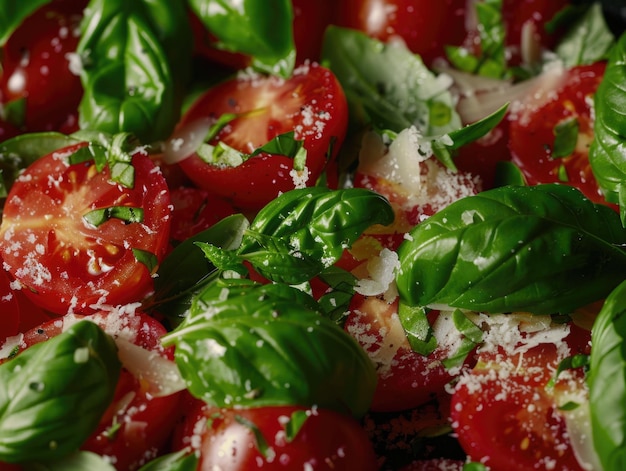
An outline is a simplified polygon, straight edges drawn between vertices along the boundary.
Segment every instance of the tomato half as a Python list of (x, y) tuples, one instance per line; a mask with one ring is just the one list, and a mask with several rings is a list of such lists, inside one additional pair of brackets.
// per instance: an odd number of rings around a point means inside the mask
[[(549, 330), (545, 331), (544, 343), (519, 345), (519, 350), (505, 351), (501, 346), (496, 350), (490, 349), (480, 355), (477, 366), (458, 383), (452, 398), (451, 409), (452, 425), (462, 446), (472, 460), (482, 462), (495, 471), (517, 471), (537, 469), (581, 470), (570, 441), (564, 416), (556, 401), (555, 389), (561, 387), (576, 388), (584, 382), (582, 372), (574, 370), (563, 375), (554, 388), (547, 386), (563, 357), (579, 353), (588, 353), (589, 333), (572, 326), (572, 331), (565, 338), (566, 344), (562, 339), (551, 341), (554, 336)], [(537, 331), (538, 338), (544, 335), (542, 331)], [(575, 348), (570, 351), (569, 343)]]
[[(359, 470), (365, 471), (378, 469), (373, 447), (361, 425), (353, 418), (335, 411), (320, 409), (308, 409), (292, 406), (267, 407), (248, 409), (220, 409), (199, 404), (195, 412), (184, 426), (179, 443), (189, 445), (201, 455), (198, 471), (221, 469), (232, 471), (247, 471), (252, 469), (283, 470), (301, 469), (338, 471)], [(307, 418), (292, 439), (288, 434), (287, 428), (295, 413)]]
[[(593, 65), (574, 67), (566, 72), (566, 77), (558, 89), (544, 95), (547, 99), (538, 103), (531, 102), (523, 104), (510, 121), (510, 132), (509, 145), (513, 161), (521, 170), (530, 185), (545, 183), (561, 183), (573, 186), (581, 190), (587, 197), (596, 202), (606, 203), (594, 177), (589, 163), (588, 154), (593, 137), (592, 98), (603, 77), (605, 67), (605, 63), (597, 63)], [(558, 125), (564, 129), (572, 125), (578, 128), (574, 151), (565, 156), (555, 155), (555, 142)]]
[(180, 162), (180, 166), (195, 184), (225, 198), (238, 207), (256, 209), (262, 207), (281, 193), (303, 185), (312, 186), (325, 168), (329, 159), (326, 154), (332, 150), (337, 151), (345, 136), (348, 116), (347, 103), (339, 82), (330, 71), (316, 64), (299, 67), (290, 79), (285, 80), (274, 77), (246, 75), (225, 82), (212, 88), (196, 101), (181, 122), (181, 129), (203, 127), (208, 130), (223, 114), (232, 113), (238, 116), (222, 128), (211, 144), (220, 141), (241, 152), (249, 154), (275, 137), (293, 131), (295, 139), (303, 141), (303, 146), (307, 151), (306, 170), (296, 172), (291, 157), (261, 153), (235, 166), (208, 164), (195, 153)]
[(466, 0), (345, 0), (339, 3), (337, 23), (341, 26), (356, 29), (384, 42), (399, 38), (403, 40), (411, 51), (420, 55), (428, 66), (436, 57), (445, 57), (444, 49), (446, 45), (460, 45), (466, 37), (465, 20)]
[(17, 297), (15, 292), (11, 286), (11, 281), (5, 270), (0, 268), (0, 311), (1, 315), (0, 326), (0, 346), (7, 337), (15, 335), (18, 333), (18, 327), (20, 323), (20, 309)]
[[(76, 146), (43, 157), (28, 167), (12, 186), (5, 204), (0, 232), (0, 249), (8, 270), (24, 287), (23, 291), (38, 305), (57, 314), (66, 314), (70, 308), (75, 312), (92, 312), (97, 304), (117, 305), (138, 301), (152, 288), (151, 271), (140, 260), (139, 254), (151, 253), (159, 260), (164, 254), (168, 244), (170, 221), (170, 201), (168, 188), (162, 175), (147, 156), (137, 153), (132, 160), (135, 171), (134, 189), (111, 183), (108, 166), (101, 172), (97, 171), (93, 161), (68, 166), (66, 159)], [(137, 208), (138, 223), (113, 217), (96, 226), (86, 221), (84, 216), (94, 210), (106, 210), (117, 207)]]
[[(79, 26), (87, 0), (55, 0), (42, 7), (25, 19), (10, 37), (2, 49), (2, 68), (3, 72), (0, 76), (0, 98), (6, 110), (12, 107), (23, 107), (23, 122), (17, 123), (18, 118), (14, 114), (11, 120), (20, 127), (29, 132), (55, 130), (74, 131), (77, 127), (77, 108), (82, 96), (82, 87), (79, 76), (70, 70), (70, 54), (74, 53), (79, 40)], [(16, 103), (20, 100), (24, 100), (23, 104)]]
[[(459, 338), (451, 321), (437, 311), (431, 311), (428, 321), (439, 326), (437, 330), (442, 333), (447, 330), (450, 335), (442, 335), (438, 339), (438, 346), (434, 352), (426, 356), (413, 351), (407, 340), (406, 335), (398, 317), (398, 300), (390, 304), (378, 298), (355, 295), (349, 309), (349, 313), (344, 329), (355, 338), (367, 352), (369, 356), (376, 365), (378, 381), (371, 407), (372, 411), (399, 411), (417, 407), (445, 393), (445, 387), (454, 377), (441, 362), (453, 353), (451, 347)], [(449, 328), (443, 327), (449, 323)]]

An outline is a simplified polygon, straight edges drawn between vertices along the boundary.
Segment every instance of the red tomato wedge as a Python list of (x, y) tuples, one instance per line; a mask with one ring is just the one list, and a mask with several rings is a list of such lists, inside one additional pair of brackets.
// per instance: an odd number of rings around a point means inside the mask
[[(8, 270), (24, 287), (23, 291), (38, 305), (56, 314), (64, 314), (71, 310), (76, 313), (89, 313), (99, 304), (115, 305), (138, 301), (152, 288), (151, 272), (138, 255), (153, 254), (158, 260), (164, 255), (168, 242), (171, 210), (169, 192), (163, 176), (146, 155), (136, 154), (132, 161), (135, 171), (134, 189), (111, 183), (108, 167), (98, 173), (93, 161), (69, 166), (66, 159), (77, 146), (47, 155), (28, 167), (11, 188), (4, 209), (0, 235), (0, 250)], [(83, 217), (94, 210), (106, 210), (116, 207), (130, 207), (143, 212), (143, 217), (135, 223), (112, 217), (96, 227)]]
[[(594, 94), (604, 75), (605, 63), (597, 63), (593, 65), (575, 67), (565, 72), (566, 76), (557, 89), (541, 94), (546, 98), (537, 102), (531, 98), (514, 111), (510, 121), (510, 130), (509, 145), (513, 161), (521, 170), (530, 185), (545, 183), (562, 183), (576, 187), (594, 202), (606, 203), (592, 172), (588, 157), (589, 148), (593, 138), (592, 100)], [(558, 135), (567, 132), (568, 127), (577, 127), (577, 132), (569, 142), (574, 145), (570, 152), (563, 152), (555, 145)]]
[(20, 306), (15, 292), (11, 286), (11, 281), (8, 275), (4, 269), (0, 269), (0, 346), (6, 338), (17, 334), (20, 321)]
[(238, 116), (221, 129), (211, 144), (221, 141), (237, 151), (249, 154), (279, 135), (294, 131), (294, 139), (302, 141), (307, 152), (306, 167), (304, 171), (295, 171), (293, 159), (285, 156), (261, 153), (235, 166), (209, 164), (195, 153), (180, 162), (180, 166), (195, 184), (229, 200), (237, 207), (259, 209), (281, 193), (302, 186), (312, 186), (326, 168), (331, 158), (328, 154), (332, 150), (337, 150), (345, 137), (348, 112), (345, 96), (338, 81), (330, 71), (316, 64), (300, 66), (289, 80), (255, 75), (241, 75), (212, 88), (197, 100), (184, 117), (176, 138), (171, 141), (192, 139), (193, 130), (200, 135), (200, 142), (208, 129), (223, 115), (230, 113)]
[[(248, 409), (221, 409), (198, 404), (197, 408), (184, 425), (177, 437), (177, 447), (186, 446), (199, 453), (200, 461), (197, 471), (223, 470), (234, 471), (247, 471), (252, 469), (277, 470), (316, 470), (349, 471), (353, 470), (368, 471), (378, 469), (373, 447), (366, 433), (359, 423), (351, 417), (334, 411), (322, 409), (309, 409), (293, 406), (264, 407)], [(304, 422), (293, 438), (287, 432), (290, 422), (295, 423), (304, 416)], [(297, 418), (293, 414), (303, 414)]]

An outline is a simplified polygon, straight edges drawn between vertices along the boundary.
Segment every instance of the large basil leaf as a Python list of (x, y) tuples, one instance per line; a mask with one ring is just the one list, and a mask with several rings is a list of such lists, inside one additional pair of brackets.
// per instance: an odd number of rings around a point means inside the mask
[(379, 129), (387, 129), (397, 132), (414, 125), (427, 137), (443, 135), (462, 126), (460, 118), (455, 112), (453, 98), (447, 89), (449, 84), (437, 78), (423, 63), (419, 56), (415, 55), (404, 46), (396, 43), (385, 44), (355, 30), (330, 26), (325, 35), (322, 54), (323, 60), (335, 74), (341, 83), (351, 107), (357, 112), (352, 115), (365, 114), (365, 119)]
[(59, 459), (76, 450), (95, 429), (113, 397), (121, 368), (114, 341), (97, 325), (88, 321), (80, 321), (65, 332), (47, 341), (34, 345), (0, 366), (0, 460), (12, 463), (26, 462), (34, 460), (42, 461)]
[(292, 31), (293, 14), (291, 0), (266, 0), (262, 2), (255, 0), (189, 0), (190, 7), (202, 22), (220, 41), (219, 45), (226, 50), (243, 53), (252, 56), (252, 65), (258, 70), (287, 78), (291, 75), (295, 62), (295, 50)]
[(366, 229), (375, 224), (389, 224), (393, 222), (394, 214), (389, 202), (379, 194), (368, 190), (356, 188), (333, 190), (321, 187), (314, 187), (294, 190), (284, 193), (264, 207), (257, 215), (244, 235), (238, 254), (253, 265), (262, 275), (274, 281), (281, 281), (290, 284), (298, 284), (309, 280), (336, 262), (342, 254)]
[(590, 149), (589, 158), (593, 172), (608, 201), (620, 204), (622, 214), (625, 210), (626, 190), (624, 183), (626, 179), (626, 116), (623, 111), (626, 107), (626, 93), (623, 85), (626, 81), (626, 34), (624, 34), (612, 50), (603, 79), (595, 95), (594, 102), (595, 106), (594, 139)]
[(402, 301), (413, 306), (446, 305), (454, 307), (491, 312), (529, 311), (538, 314), (567, 313), (581, 306), (603, 298), (622, 280), (626, 271), (626, 230), (622, 227), (616, 212), (606, 206), (595, 205), (573, 187), (554, 184), (529, 187), (502, 187), (459, 200), (415, 227), (399, 249), (400, 267), (397, 277), (398, 287)]
[(50, 461), (45, 463), (39, 462), (23, 464), (22, 469), (25, 471), (83, 471), (87, 470), (92, 471), (116, 471), (116, 468), (101, 456), (92, 452), (80, 451), (71, 454), (59, 460)]
[(606, 300), (593, 326), (592, 333), (592, 348), (590, 358), (590, 372), (587, 378), (590, 391), (590, 406), (593, 444), (605, 471), (620, 471), (626, 468), (626, 410), (624, 406), (626, 400), (626, 282), (618, 286)]
[(284, 290), (298, 291), (283, 285), (277, 295), (266, 288), (249, 287), (244, 293), (235, 285), (235, 294), (231, 295), (228, 286), (220, 289), (220, 298), (209, 301), (202, 311), (199, 304), (178, 328), (163, 338), (164, 345), (176, 345), (176, 361), (191, 393), (209, 403), (224, 407), (251, 407), (275, 405), (315, 405), (351, 413), (359, 418), (369, 409), (376, 382), (376, 374), (371, 362), (361, 347), (341, 328), (315, 311), (290, 299), (298, 299), (299, 294), (288, 295)]
[(4, 0), (0, 0), (0, 46), (4, 45), (14, 31), (16, 30), (23, 20), (36, 11), (38, 8), (51, 2), (51, 0), (32, 0), (26, 1)]
[(139, 471), (197, 471), (199, 458), (195, 453), (191, 453), (185, 450), (180, 450), (182, 451), (175, 452), (156, 458), (140, 468)]
[(187, 78), (191, 48), (191, 38), (184, 3), (180, 2), (156, 2), (145, 0), (92, 0), (85, 13), (82, 36), (77, 49), (83, 64), (81, 78), (84, 90), (84, 95), (79, 108), (81, 128), (94, 129), (112, 134), (130, 132), (146, 143), (163, 139), (170, 134), (179, 117), (183, 83)]

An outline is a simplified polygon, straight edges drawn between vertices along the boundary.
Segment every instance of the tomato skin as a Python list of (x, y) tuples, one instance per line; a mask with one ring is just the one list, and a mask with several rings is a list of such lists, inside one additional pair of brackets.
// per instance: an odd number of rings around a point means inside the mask
[(421, 56), (428, 66), (436, 57), (445, 57), (444, 46), (449, 45), (460, 45), (466, 37), (465, 22), (466, 0), (441, 0), (437, 1), (427, 0), (345, 0), (339, 5), (337, 23), (342, 26), (359, 30), (376, 39), (387, 42), (400, 37), (411, 51)]
[(556, 45), (559, 38), (558, 34), (550, 34), (546, 29), (546, 23), (553, 19), (556, 14), (571, 3), (569, 0), (503, 0), (502, 13), (503, 11), (503, 19), (506, 25), (506, 41), (508, 45), (519, 46), (522, 42), (522, 31), (527, 23), (532, 23), (534, 26), (534, 34), (539, 42), (544, 48), (551, 49)]
[[(356, 469), (365, 471), (378, 469), (372, 445), (359, 423), (349, 416), (333, 411), (321, 409), (309, 409), (308, 416), (304, 424), (292, 441), (286, 441), (284, 425), (294, 412), (308, 410), (297, 406), (282, 406), (247, 409), (221, 409), (200, 404), (185, 425), (186, 442), (195, 442), (199, 437), (202, 442), (199, 446), (200, 458), (198, 471), (221, 469), (232, 471), (257, 469), (278, 470), (306, 469), (339, 471)], [(242, 424), (242, 419), (254, 423), (272, 450), (265, 458), (259, 451), (254, 433), (249, 426)], [(198, 431), (202, 426), (204, 430), (198, 438)]]
[[(307, 155), (306, 166), (310, 175), (298, 184), (313, 185), (327, 166), (326, 152), (332, 147), (336, 152), (343, 141), (347, 128), (348, 112), (347, 103), (342, 89), (334, 74), (315, 63), (298, 68), (291, 79), (284, 80), (273, 77), (246, 76), (227, 81), (210, 89), (194, 103), (183, 119), (181, 125), (195, 127), (200, 123), (205, 123), (207, 128), (226, 112), (240, 115), (222, 129), (212, 143), (220, 141), (242, 152), (250, 153), (278, 135), (293, 131), (296, 140), (303, 140)], [(208, 164), (195, 153), (181, 161), (180, 166), (196, 185), (229, 200), (237, 207), (249, 209), (259, 209), (280, 194), (298, 186), (292, 177), (293, 159), (284, 156), (262, 153), (234, 167), (227, 167)]]
[(0, 270), (0, 311), (2, 318), (0, 325), (0, 346), (6, 338), (17, 334), (21, 317), (20, 307), (16, 293), (11, 286), (11, 281), (6, 271), (2, 267)]
[[(29, 166), (12, 187), (5, 204), (0, 232), (0, 250), (10, 272), (25, 287), (22, 291), (32, 299), (34, 303), (56, 314), (66, 314), (70, 308), (77, 313), (92, 313), (95, 305), (104, 302), (110, 305), (119, 305), (141, 300), (152, 287), (152, 279), (147, 267), (136, 259), (132, 249), (139, 249), (152, 253), (160, 260), (167, 250), (170, 222), (170, 204), (169, 191), (163, 177), (146, 155), (136, 154), (132, 161), (136, 172), (134, 189), (130, 189), (109, 182), (109, 169), (97, 172), (93, 162), (67, 165), (62, 157), (78, 147), (71, 147), (44, 157)], [(112, 206), (129, 206), (143, 209), (143, 222), (127, 224), (120, 219), (113, 218), (96, 227), (83, 221), (83, 216), (91, 210), (108, 208)]]
[[(452, 425), (461, 445), (472, 460), (484, 462), (493, 471), (520, 471), (532, 469), (557, 469), (567, 471), (578, 471), (582, 469), (575, 456), (568, 436), (564, 417), (557, 407), (553, 390), (547, 387), (560, 361), (555, 343), (542, 343), (520, 353), (504, 353), (501, 346), (497, 351), (488, 351), (480, 355), (477, 366), (458, 384), (452, 397), (451, 410)], [(572, 325), (571, 331), (565, 340), (572, 350), (570, 354), (583, 353), (588, 354), (590, 333)], [(574, 387), (575, 380), (564, 379), (565, 388)], [(582, 383), (583, 375), (576, 371), (572, 374)], [(556, 388), (563, 387), (558, 380)], [(516, 365), (512, 369), (507, 365)]]
[(72, 130), (76, 129), (76, 111), (82, 95), (82, 85), (78, 76), (71, 72), (67, 54), (75, 52), (79, 39), (78, 28), (87, 0), (56, 0), (40, 8), (26, 19), (22, 23), (9, 38), (2, 51), (2, 65), (3, 73), (0, 77), (0, 98), (3, 104), (20, 99), (26, 99), (23, 129), (29, 132), (68, 129), (68, 123), (74, 123)]
[[(452, 353), (443, 338), (434, 352), (426, 356), (414, 352), (409, 344), (397, 314), (398, 310), (398, 299), (391, 304), (374, 297), (366, 297), (356, 294), (351, 303), (348, 317), (344, 326), (345, 330), (356, 339), (367, 352), (377, 368), (378, 380), (371, 407), (371, 411), (398, 411), (410, 409), (424, 404), (436, 397), (445, 394), (445, 387), (454, 377), (443, 365), (442, 361)], [(439, 311), (432, 311), (429, 315), (429, 320), (433, 325), (440, 315)], [(442, 316), (441, 322), (445, 322)]]
[[(588, 156), (589, 147), (593, 138), (592, 97), (604, 75), (605, 63), (600, 62), (589, 66), (578, 66), (566, 71), (566, 78), (560, 87), (552, 93), (547, 101), (538, 105), (532, 104), (523, 107), (510, 122), (509, 146), (513, 162), (520, 168), (529, 185), (544, 183), (563, 183), (576, 187), (594, 202), (607, 204), (599, 189), (590, 166)], [(579, 127), (578, 141), (575, 151), (569, 156), (561, 158), (553, 158), (554, 130), (556, 125), (569, 119), (577, 119)], [(567, 181), (562, 181), (558, 174), (562, 164), (567, 172)]]

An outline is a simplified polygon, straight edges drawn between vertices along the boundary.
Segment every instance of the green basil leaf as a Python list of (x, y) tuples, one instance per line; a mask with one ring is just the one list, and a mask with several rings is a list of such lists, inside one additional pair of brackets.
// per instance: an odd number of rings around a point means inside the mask
[(238, 254), (253, 264), (254, 268), (265, 277), (271, 280), (294, 284), (302, 283), (334, 264), (341, 256), (344, 249), (349, 247), (366, 229), (375, 224), (389, 224), (393, 221), (394, 213), (388, 201), (380, 195), (368, 190), (354, 188), (338, 190), (331, 190), (321, 187), (314, 187), (294, 190), (284, 193), (265, 206), (257, 215), (244, 235)]
[(400, 268), (396, 279), (402, 301), (413, 306), (445, 305), (464, 309), (492, 312), (528, 311), (537, 314), (568, 313), (581, 306), (603, 298), (622, 280), (626, 262), (626, 233), (615, 211), (605, 205), (595, 205), (574, 188), (564, 185), (552, 184), (527, 187), (501, 187), (459, 200), (415, 227), (399, 249)]
[[(266, 297), (268, 287), (264, 286), (230, 296), (228, 288), (222, 290), (223, 301), (208, 299), (206, 308), (201, 311), (202, 303), (197, 303), (190, 314), (178, 328), (163, 338), (164, 345), (175, 345), (175, 358), (191, 394), (209, 403), (222, 407), (258, 407), (274, 405), (299, 405), (307, 407), (314, 405), (350, 413), (359, 418), (369, 409), (376, 382), (376, 374), (371, 362), (362, 348), (340, 327), (317, 312), (283, 297), (291, 297), (283, 291), (276, 297)], [(274, 285), (298, 293), (302, 293), (285, 285)]]
[(412, 350), (422, 355), (426, 356), (432, 353), (437, 348), (437, 341), (434, 336), (434, 332), (428, 320), (426, 309), (420, 306), (410, 306), (401, 301), (398, 307), (398, 315)]
[(292, 74), (295, 63), (295, 48), (293, 40), (292, 26), (293, 16), (292, 5), (289, 0), (266, 0), (262, 2), (251, 0), (234, 1), (230, 0), (189, 0), (189, 5), (208, 30), (221, 40), (218, 45), (224, 49), (249, 55), (253, 58), (252, 66), (261, 71), (287, 78)]
[(187, 450), (181, 450), (181, 451), (170, 453), (151, 461), (139, 469), (139, 471), (196, 471), (199, 459), (196, 454)]
[(71, 453), (71, 454), (61, 459), (42, 463), (38, 463), (40, 462), (23, 464), (22, 467), (24, 471), (83, 471), (87, 470), (92, 471), (116, 471), (116, 468), (102, 457), (92, 452), (82, 451)]
[(585, 65), (594, 63), (607, 58), (611, 49), (615, 43), (615, 38), (609, 28), (605, 20), (600, 2), (593, 2), (586, 10), (585, 14), (580, 17), (573, 25), (569, 25), (567, 32), (558, 45), (555, 51), (567, 68), (573, 67), (579, 65)]
[(326, 31), (323, 47), (322, 57), (340, 81), (352, 109), (361, 110), (372, 125), (379, 130), (387, 129), (398, 132), (413, 125), (426, 137), (440, 136), (462, 127), (460, 118), (455, 111), (453, 98), (448, 90), (449, 83), (434, 75), (423, 63), (419, 56), (414, 55), (404, 46), (396, 43), (385, 44), (355, 30), (331, 26)]
[(319, 278), (331, 288), (328, 292), (319, 297), (318, 302), (319, 308), (325, 316), (342, 326), (347, 316), (349, 306), (354, 294), (354, 289), (358, 280), (352, 273), (335, 266), (331, 266), (319, 274)]
[(16, 127), (19, 128), (23, 127), (25, 122), (26, 106), (26, 99), (22, 97), (4, 103), (2, 108), (0, 111), (0, 116), (6, 121), (12, 124)]
[(607, 298), (592, 328), (592, 347), (590, 357), (590, 368), (587, 380), (589, 387), (589, 404), (591, 416), (591, 431), (595, 450), (605, 471), (617, 471), (626, 468), (626, 410), (624, 406), (626, 399), (626, 355), (624, 349), (626, 342), (626, 282), (619, 285)]
[(96, 227), (112, 219), (117, 219), (121, 220), (126, 224), (143, 222), (144, 212), (142, 208), (123, 206), (114, 206), (110, 207), (92, 210), (82, 216), (84, 220)]
[(51, 0), (39, 0), (21, 1), (17, 2), (13, 0), (0, 0), (0, 46), (4, 46), (4, 45), (12, 34), (24, 20), (42, 6), (51, 2)]
[(79, 143), (81, 141), (69, 136), (55, 132), (42, 132), (40, 133), (30, 133), (22, 134), (4, 141), (0, 145), (0, 171), (2, 171), (5, 187), (9, 190), (20, 172), (38, 159), (53, 152), (71, 145)]
[(310, 412), (306, 410), (297, 410), (292, 413), (289, 421), (285, 425), (285, 436), (288, 443), (293, 441), (295, 439), (303, 425), (305, 424), (309, 417)]
[(626, 144), (626, 117), (623, 111), (626, 107), (626, 93), (622, 87), (626, 80), (626, 33), (619, 38), (619, 39), (610, 56), (603, 79), (598, 88), (594, 97), (595, 116), (594, 127), (594, 137), (589, 154), (589, 160), (595, 177), (607, 200), (613, 203), (620, 203), (619, 193), (622, 182), (626, 181), (626, 161), (623, 157)]
[(552, 155), (555, 158), (561, 158), (569, 156), (575, 151), (578, 140), (579, 130), (579, 123), (577, 117), (572, 117), (559, 122), (554, 128), (553, 132), (555, 136)]
[(525, 186), (527, 183), (524, 175), (519, 167), (510, 161), (500, 161), (496, 163), (496, 168), (494, 180), (494, 187), (497, 187), (509, 185)]
[(469, 354), (473, 350), (483, 341), (483, 331), (476, 325), (460, 310), (456, 309), (452, 315), (453, 322), (457, 330), (461, 333), (463, 337), (456, 351), (452, 353), (446, 358), (442, 362), (445, 368), (449, 369), (458, 367), (462, 365)]
[(152, 252), (141, 249), (136, 248), (132, 248), (132, 252), (136, 260), (144, 265), (147, 269), (150, 274), (153, 274), (156, 270), (158, 266), (158, 259), (156, 255)]
[(488, 133), (500, 123), (506, 114), (508, 107), (507, 103), (500, 108), (484, 118), (461, 128), (450, 132), (448, 135), (453, 144), (449, 146), (452, 149), (458, 149), (463, 146), (475, 141), (479, 139)]
[(248, 220), (242, 214), (236, 214), (223, 219), (209, 228), (179, 244), (161, 263), (154, 280), (155, 294), (147, 304), (148, 308), (158, 307), (160, 311), (167, 314), (170, 319), (174, 319), (182, 317), (191, 304), (191, 296), (217, 275), (217, 270), (202, 254), (201, 249), (194, 244), (198, 242), (209, 243), (227, 250), (234, 250), (240, 246), (243, 233), (249, 226)]
[(79, 108), (81, 128), (92, 129), (109, 133), (131, 132), (143, 142), (153, 142), (168, 137), (179, 117), (179, 106), (182, 99), (182, 81), (187, 79), (189, 61), (182, 60), (191, 56), (191, 39), (184, 4), (180, 2), (154, 2), (146, 0), (127, 2), (120, 0), (91, 0), (84, 19), (82, 35), (77, 50), (83, 64), (81, 79), (85, 92)]
[(0, 366), (0, 460), (12, 463), (59, 459), (76, 450), (96, 428), (102, 415), (113, 398), (121, 368), (114, 341), (97, 325), (88, 321), (80, 321), (63, 333), (47, 341), (34, 345)]

